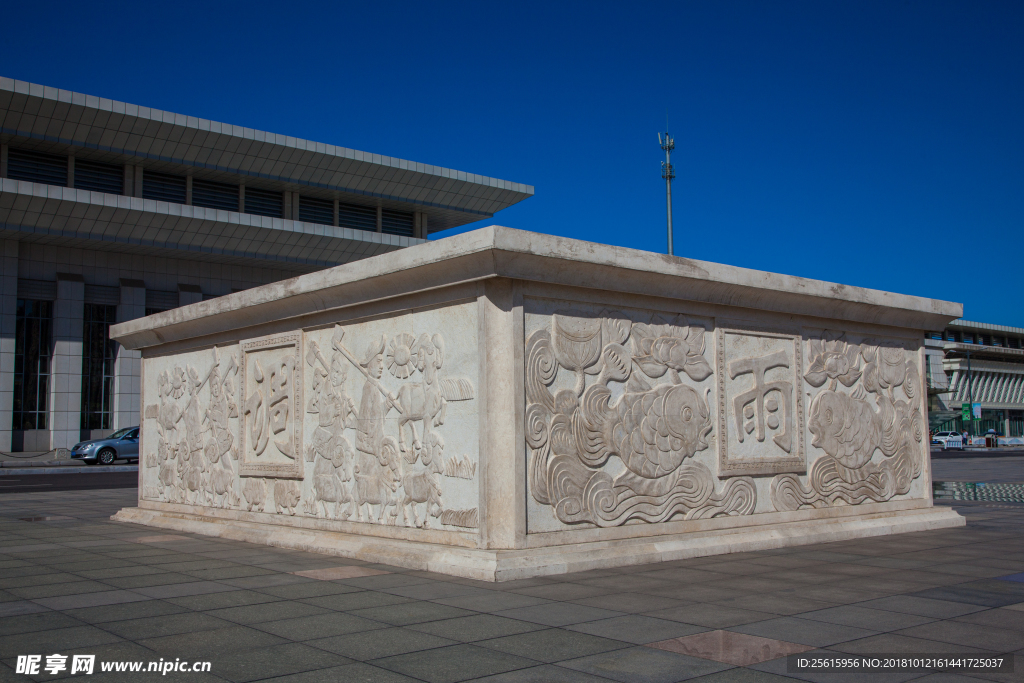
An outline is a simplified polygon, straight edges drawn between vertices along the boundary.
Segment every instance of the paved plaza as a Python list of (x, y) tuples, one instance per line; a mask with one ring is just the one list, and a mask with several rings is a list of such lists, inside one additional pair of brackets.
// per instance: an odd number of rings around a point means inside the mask
[[(1002, 578), (1024, 572), (1024, 504), (957, 504), (969, 524), (964, 528), (704, 558), (493, 584), (429, 573), (112, 522), (109, 515), (135, 502), (135, 489), (47, 492), (0, 495), (0, 681), (57, 680), (70, 672), (30, 676), (15, 674), (17, 655), (95, 654), (98, 668), (87, 680), (274, 681), (278, 683), (339, 682), (632, 682), (909, 681), (1024, 681), (1024, 582)], [(786, 654), (823, 651), (838, 653), (1016, 653), (1016, 674), (907, 674), (787, 674)], [(102, 673), (98, 665), (105, 661), (175, 661), (210, 661), (210, 673)]]

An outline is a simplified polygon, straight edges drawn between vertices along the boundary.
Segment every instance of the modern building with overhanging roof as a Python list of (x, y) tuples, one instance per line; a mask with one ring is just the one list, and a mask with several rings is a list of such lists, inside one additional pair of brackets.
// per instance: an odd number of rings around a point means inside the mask
[[(929, 409), (930, 425), (935, 431), (969, 431), (974, 435), (983, 434), (991, 429), (1006, 437), (1024, 437), (1024, 328), (976, 322), (959, 319), (949, 323), (944, 330), (926, 333), (925, 345), (928, 364)], [(980, 417), (962, 420), (963, 407), (972, 403), (980, 404)]]
[(421, 243), (431, 234), (486, 218), (534, 194), (532, 186), (188, 116), (0, 77), (0, 434), (0, 451), (48, 451), (137, 424), (139, 413), (139, 356), (108, 340), (108, 325)]

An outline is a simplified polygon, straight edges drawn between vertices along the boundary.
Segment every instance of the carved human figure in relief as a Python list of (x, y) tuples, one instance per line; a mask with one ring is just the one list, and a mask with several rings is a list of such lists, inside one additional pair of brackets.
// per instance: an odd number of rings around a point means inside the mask
[(350, 491), (355, 456), (351, 444), (344, 434), (347, 428), (355, 426), (355, 405), (344, 389), (344, 384), (347, 379), (348, 369), (340, 352), (335, 351), (330, 362), (324, 357), (316, 341), (310, 341), (305, 361), (313, 368), (313, 393), (307, 407), (307, 413), (317, 415), (317, 426), (306, 454), (307, 461), (315, 461), (313, 485), (314, 500), (312, 504), (314, 513), (319, 505), (322, 516), (328, 517), (328, 504), (333, 503), (333, 518), (347, 519), (354, 511), (342, 506), (355, 503)]
[(733, 379), (748, 374), (752, 376), (752, 388), (733, 397), (738, 441), (743, 443), (745, 434), (753, 433), (758, 442), (764, 442), (766, 435), (765, 426), (772, 430), (779, 430), (772, 440), (787, 453), (792, 451), (793, 428), (793, 383), (787, 380), (764, 382), (766, 373), (773, 368), (790, 368), (790, 362), (786, 351), (779, 351), (769, 355), (735, 360), (729, 363), (729, 377)]
[(384, 434), (384, 418), (394, 405), (394, 400), (380, 382), (382, 376), (386, 338), (383, 334), (379, 339), (372, 340), (360, 365), (363, 369), (365, 378), (357, 422), (356, 448), (357, 452), (356, 462), (353, 469), (355, 503), (360, 521), (364, 521), (364, 506), (379, 505), (378, 523), (382, 522), (387, 508), (396, 504), (397, 477), (399, 465), (397, 444), (389, 437), (386, 442)]

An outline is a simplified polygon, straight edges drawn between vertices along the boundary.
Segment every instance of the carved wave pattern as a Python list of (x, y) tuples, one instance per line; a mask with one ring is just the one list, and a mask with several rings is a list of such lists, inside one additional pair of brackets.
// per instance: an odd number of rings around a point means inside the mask
[[(752, 515), (756, 504), (756, 489), (750, 477), (732, 478), (716, 492), (716, 478), (706, 466), (691, 457), (708, 448), (707, 436), (712, 430), (707, 390), (703, 394), (682, 380), (680, 373), (699, 383), (713, 373), (703, 357), (705, 328), (666, 320), (649, 324), (633, 323), (620, 311), (602, 311), (598, 318), (581, 318), (559, 313), (553, 314), (551, 328), (534, 331), (526, 342), (526, 387), (525, 438), (530, 451), (528, 477), (531, 494), (537, 502), (551, 507), (556, 518), (566, 524), (590, 523), (600, 527), (618, 526), (632, 520), (656, 524), (673, 519), (705, 519), (721, 515)], [(550, 391), (560, 369), (576, 375), (572, 390)], [(625, 469), (613, 478), (606, 466), (611, 457), (618, 457)], [(624, 392), (615, 401), (608, 383), (625, 382)], [(652, 386), (654, 378), (667, 376), (668, 382)], [(587, 387), (587, 375), (597, 377)]]

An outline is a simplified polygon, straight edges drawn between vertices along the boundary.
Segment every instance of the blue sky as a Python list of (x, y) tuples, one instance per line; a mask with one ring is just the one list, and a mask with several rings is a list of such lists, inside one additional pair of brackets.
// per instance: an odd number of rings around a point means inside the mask
[(0, 45), (0, 73), (13, 78), (535, 185), (536, 196), (468, 229), (495, 224), (654, 251), (665, 250), (665, 210), (656, 133), (668, 122), (677, 143), (675, 195), (676, 255), (961, 302), (969, 319), (1024, 327), (1024, 298), (1021, 286), (1024, 225), (1024, 2), (861, 1), (854, 2), (492, 3), (16, 3), (4, 10), (6, 30)]

